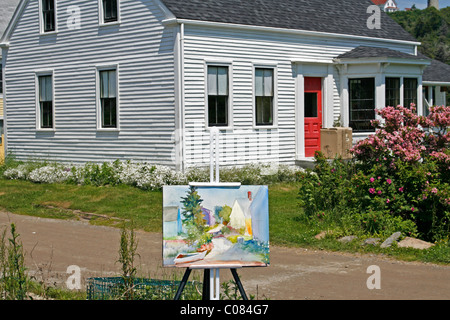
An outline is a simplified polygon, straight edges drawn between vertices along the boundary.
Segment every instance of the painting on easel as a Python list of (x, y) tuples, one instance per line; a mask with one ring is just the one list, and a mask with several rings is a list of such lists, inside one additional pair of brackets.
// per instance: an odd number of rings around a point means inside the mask
[(269, 229), (268, 186), (239, 186), (235, 187), (209, 186), (163, 186), (163, 266), (217, 268), (217, 267), (240, 266), (244, 267), (269, 266)]

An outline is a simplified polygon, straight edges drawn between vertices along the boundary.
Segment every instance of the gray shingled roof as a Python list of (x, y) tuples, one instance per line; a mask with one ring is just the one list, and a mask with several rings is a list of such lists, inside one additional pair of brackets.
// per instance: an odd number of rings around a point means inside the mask
[(437, 60), (432, 60), (430, 65), (424, 70), (423, 77), (423, 81), (442, 82), (446, 83), (450, 83), (450, 65), (444, 63)]
[(337, 59), (344, 59), (367, 58), (398, 58), (411, 59), (426, 60), (430, 60), (424, 56), (417, 56), (405, 53), (399, 51), (386, 48), (374, 47), (363, 46), (359, 46), (352, 50), (338, 56)]
[(0, 11), (0, 39), (5, 31), (11, 19), (20, 0), (1, 0)]
[(371, 15), (366, 9), (373, 4), (370, 0), (161, 0), (178, 19), (184, 19), (270, 27), (342, 34), (411, 41), (417, 41), (398, 24), (382, 11), (381, 29), (369, 29), (366, 22)]

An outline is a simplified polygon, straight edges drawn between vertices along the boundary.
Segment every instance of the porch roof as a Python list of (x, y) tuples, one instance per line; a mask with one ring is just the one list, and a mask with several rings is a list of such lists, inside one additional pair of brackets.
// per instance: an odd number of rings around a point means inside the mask
[(447, 64), (437, 60), (432, 60), (430, 65), (424, 70), (423, 77), (423, 81), (426, 82), (433, 82), (441, 84), (446, 84), (450, 87), (450, 65)]
[(345, 53), (338, 56), (337, 59), (348, 59), (371, 58), (398, 58), (403, 59), (424, 60), (429, 60), (426, 56), (418, 56), (387, 48), (363, 46), (359, 46)]

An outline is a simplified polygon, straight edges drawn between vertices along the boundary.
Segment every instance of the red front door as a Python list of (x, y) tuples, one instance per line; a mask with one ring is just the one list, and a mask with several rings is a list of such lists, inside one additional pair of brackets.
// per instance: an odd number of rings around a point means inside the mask
[(312, 77), (304, 77), (304, 113), (305, 135), (305, 157), (313, 157), (315, 151), (320, 150), (320, 130), (322, 126), (322, 78)]

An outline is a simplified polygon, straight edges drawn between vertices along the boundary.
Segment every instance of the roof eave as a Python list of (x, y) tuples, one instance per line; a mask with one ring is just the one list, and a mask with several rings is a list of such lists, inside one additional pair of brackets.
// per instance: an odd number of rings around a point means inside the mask
[(381, 57), (369, 57), (365, 58), (337, 58), (332, 60), (336, 64), (359, 64), (382, 63), (403, 64), (414, 65), (418, 65), (427, 66), (431, 64), (431, 60), (426, 59), (408, 58)]
[(423, 85), (436, 86), (441, 86), (450, 87), (450, 80), (449, 82), (435, 81), (430, 81), (424, 80), (422, 81)]

